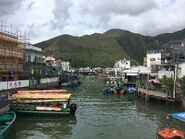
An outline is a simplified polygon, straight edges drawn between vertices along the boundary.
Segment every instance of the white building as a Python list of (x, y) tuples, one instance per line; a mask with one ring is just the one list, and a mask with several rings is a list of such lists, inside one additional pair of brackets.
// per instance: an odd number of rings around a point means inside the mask
[(124, 74), (123, 79), (125, 82), (136, 81), (139, 75), (147, 76), (151, 74), (151, 68), (150, 67), (142, 66), (138, 66), (136, 67), (131, 67), (131, 69), (124, 70), (123, 72)]
[(120, 73), (124, 71), (122, 70), (129, 69), (130, 69), (130, 60), (122, 59), (124, 60), (120, 60), (116, 62), (114, 66), (116, 76), (119, 71)]
[(56, 67), (57, 66), (55, 58), (51, 56), (47, 56), (45, 59), (47, 67), (48, 66)]
[(34, 45), (29, 44), (25, 44), (24, 51), (24, 58), (25, 62), (33, 62), (40, 63), (44, 63), (44, 53), (43, 53), (41, 48), (33, 46)]
[(130, 60), (123, 59), (125, 60), (120, 60), (116, 62), (114, 66), (115, 68), (128, 69), (130, 68)]
[(152, 66), (161, 65), (161, 53), (157, 51), (148, 51), (146, 56), (147, 58), (147, 67), (151, 67), (152, 69)]
[(185, 76), (185, 62), (182, 62), (184, 63), (180, 63), (178, 66), (177, 75), (178, 78), (183, 78), (181, 77)]
[(185, 76), (185, 62), (182, 63), (178, 64), (178, 66), (176, 65), (174, 66), (173, 64), (173, 68), (171, 68), (172, 66), (170, 68), (170, 65), (168, 69), (164, 69), (164, 68), (159, 71), (158, 72), (158, 78), (162, 79), (164, 75), (165, 76), (169, 78), (174, 78), (175, 74), (175, 66), (177, 69), (177, 74), (176, 72), (177, 76), (176, 74), (177, 78), (183, 78), (181, 77)]
[(158, 73), (158, 78), (161, 79), (165, 76), (169, 78), (174, 78), (174, 71), (170, 70), (166, 70), (162, 69), (164, 70), (159, 70)]
[(67, 71), (69, 71), (70, 67), (70, 62), (65, 61), (61, 61), (61, 66), (62, 70)]
[(24, 47), (22, 48), (24, 57), (24, 62), (23, 69), (24, 71), (23, 76), (30, 76), (31, 74), (37, 76), (41, 76), (39, 75), (44, 74), (45, 60), (44, 52), (43, 52), (41, 48), (33, 46), (34, 45), (28, 44), (24, 44)]
[(151, 68), (149, 67), (142, 66), (138, 66), (136, 67), (131, 67), (131, 69), (125, 70), (124, 69), (124, 73), (127, 75), (125, 76), (138, 76), (140, 74), (150, 74), (151, 72)]

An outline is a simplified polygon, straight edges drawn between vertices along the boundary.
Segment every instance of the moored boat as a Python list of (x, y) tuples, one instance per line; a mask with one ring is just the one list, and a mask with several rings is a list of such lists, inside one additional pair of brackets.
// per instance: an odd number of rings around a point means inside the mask
[(0, 139), (2, 139), (6, 138), (6, 137), (8, 134), (12, 125), (16, 118), (16, 114), (13, 112), (10, 112), (0, 115)]
[(56, 90), (52, 89), (54, 90), (20, 90), (16, 92), (19, 93), (33, 93), (31, 94), (36, 93), (69, 93), (69, 91), (61, 89), (54, 89)]
[(185, 137), (185, 131), (184, 127), (185, 123), (185, 112), (178, 112), (180, 113), (176, 113), (168, 114), (168, 119), (172, 119), (172, 121), (169, 126), (163, 129), (157, 133), (157, 139), (184, 139)]
[(74, 115), (76, 111), (77, 107), (77, 105), (75, 104), (71, 104), (70, 99), (71, 99), (71, 95), (70, 93), (57, 91), (56, 90), (53, 92), (50, 90), (44, 90), (43, 93), (41, 89), (39, 93), (38, 89), (37, 91), (33, 93), (30, 91), (22, 91), (24, 92), (19, 91), (16, 93), (12, 95), (12, 104), (11, 106), (12, 110), (19, 114), (36, 114), (53, 115), (57, 115), (70, 114)]

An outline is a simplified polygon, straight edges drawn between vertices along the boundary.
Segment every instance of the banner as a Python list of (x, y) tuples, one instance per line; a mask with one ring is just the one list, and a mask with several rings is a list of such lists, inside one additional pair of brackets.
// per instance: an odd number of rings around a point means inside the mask
[(40, 83), (46, 83), (57, 82), (58, 81), (58, 77), (55, 77), (51, 78), (42, 78), (40, 81)]
[(7, 88), (7, 82), (0, 82), (0, 90), (6, 90)]
[(15, 81), (8, 81), (7, 84), (7, 89), (12, 89), (24, 87), (28, 87), (29, 85), (29, 80), (17, 80)]

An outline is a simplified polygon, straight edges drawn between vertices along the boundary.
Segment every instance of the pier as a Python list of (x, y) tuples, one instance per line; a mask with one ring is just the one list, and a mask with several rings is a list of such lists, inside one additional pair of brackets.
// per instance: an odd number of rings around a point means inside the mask
[(147, 101), (151, 100), (150, 99), (150, 98), (154, 98), (158, 100), (163, 100), (167, 102), (165, 103), (170, 102), (174, 102), (174, 99), (169, 96), (168, 94), (163, 92), (159, 90), (150, 90), (142, 88), (138, 88), (138, 94), (137, 92), (138, 97), (144, 98), (146, 102)]

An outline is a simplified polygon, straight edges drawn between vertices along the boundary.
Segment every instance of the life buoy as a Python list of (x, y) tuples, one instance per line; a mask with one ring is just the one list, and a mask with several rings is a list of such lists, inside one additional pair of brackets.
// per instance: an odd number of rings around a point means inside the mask
[(161, 137), (165, 139), (175, 139), (175, 137), (179, 137), (179, 139), (181, 138), (184, 139), (184, 135), (185, 133), (182, 131), (175, 128), (166, 128), (162, 130), (158, 133), (159, 137)]

